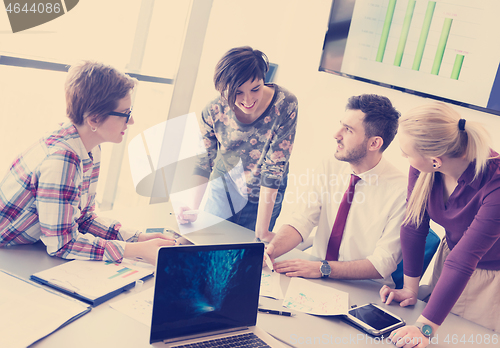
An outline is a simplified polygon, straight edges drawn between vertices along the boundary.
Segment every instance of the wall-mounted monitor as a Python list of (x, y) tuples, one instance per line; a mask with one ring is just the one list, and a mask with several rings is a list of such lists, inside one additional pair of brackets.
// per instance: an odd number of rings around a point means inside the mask
[(272, 83), (274, 80), (275, 75), (278, 67), (278, 65), (274, 63), (269, 63), (269, 69), (265, 77), (265, 83)]
[(500, 0), (333, 0), (320, 66), (319, 70), (423, 96), (437, 99), (494, 114), (500, 115)]

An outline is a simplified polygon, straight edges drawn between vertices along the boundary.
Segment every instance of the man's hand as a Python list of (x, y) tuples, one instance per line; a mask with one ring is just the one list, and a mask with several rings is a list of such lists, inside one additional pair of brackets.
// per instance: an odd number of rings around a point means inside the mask
[(271, 259), (274, 264), (275, 257), (273, 255), (275, 248), (273, 244), (267, 244), (269, 245), (265, 246), (265, 252)]
[(268, 266), (268, 269), (269, 267), (271, 271), (274, 271), (274, 267), (270, 267), (274, 265), (274, 258), (271, 257), (274, 247), (274, 246), (270, 244), (266, 246), (265, 247), (263, 258), (263, 262), (262, 267)]
[(414, 305), (417, 301), (417, 294), (413, 291), (405, 287), (401, 289), (392, 289), (385, 284), (380, 291), (380, 295), (382, 302), (387, 303), (385, 304), (389, 304), (393, 301), (400, 302), (400, 306), (403, 307), (410, 305)]
[(285, 273), (286, 276), (293, 277), (316, 278), (320, 278), (321, 274), (320, 269), (321, 265), (321, 261), (311, 261), (299, 259), (292, 259), (294, 260), (289, 260), (278, 262), (274, 264), (274, 270), (279, 273)]

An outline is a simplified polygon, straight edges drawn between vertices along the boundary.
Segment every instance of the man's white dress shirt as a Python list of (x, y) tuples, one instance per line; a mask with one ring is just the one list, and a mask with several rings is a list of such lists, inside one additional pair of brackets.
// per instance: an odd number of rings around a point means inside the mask
[[(378, 279), (382, 284), (394, 285), (391, 275), (396, 269), (397, 265), (402, 259), (400, 240), (400, 228), (405, 214), (407, 180), (406, 176), (383, 158), (376, 166), (367, 172), (358, 174), (361, 178), (356, 185), (353, 200), (349, 212), (339, 251), (339, 261), (351, 261), (363, 259), (368, 259), (384, 279)], [(321, 259), (325, 258), (329, 239), (341, 200), (349, 184), (351, 174), (354, 174), (349, 163), (340, 161), (332, 156), (321, 163), (319, 167), (307, 175), (308, 191), (302, 198), (298, 208), (287, 223), (295, 228), (301, 235), (304, 241), (308, 238), (314, 227), (318, 227), (313, 241), (312, 254)]]

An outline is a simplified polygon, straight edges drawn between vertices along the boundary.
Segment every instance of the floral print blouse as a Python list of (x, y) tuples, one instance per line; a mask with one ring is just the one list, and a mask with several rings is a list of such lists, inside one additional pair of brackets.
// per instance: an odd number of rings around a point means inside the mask
[(275, 189), (279, 187), (282, 179), (288, 169), (288, 162), (292, 151), (297, 122), (298, 106), (297, 98), (287, 90), (275, 84), (266, 84), (274, 89), (274, 95), (270, 104), (260, 117), (250, 124), (241, 123), (226, 101), (220, 96), (208, 104), (202, 112), (200, 122), (203, 140), (207, 152), (199, 158), (195, 173), (208, 178), (212, 171), (217, 153), (220, 152), (220, 158), (222, 162), (218, 167), (222, 167), (224, 171), (230, 173), (227, 177), (231, 178), (242, 194), (247, 195), (249, 200), (254, 202), (258, 201), (261, 186)]

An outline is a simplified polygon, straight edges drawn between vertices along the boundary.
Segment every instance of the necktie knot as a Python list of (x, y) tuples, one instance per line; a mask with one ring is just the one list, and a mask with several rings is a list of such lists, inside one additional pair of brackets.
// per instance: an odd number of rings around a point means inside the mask
[(350, 206), (354, 198), (354, 194), (355, 188), (356, 183), (361, 179), (360, 177), (353, 174), (351, 174), (351, 178), (350, 181), (349, 186), (345, 194), (345, 195), (344, 199), (347, 200), (347, 204)]
[(352, 174), (351, 173), (350, 186), (355, 186), (357, 182), (361, 179), (359, 176)]

